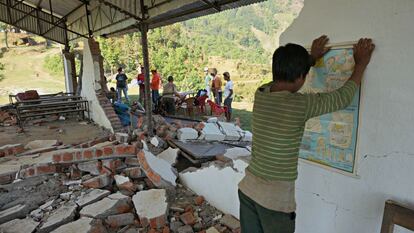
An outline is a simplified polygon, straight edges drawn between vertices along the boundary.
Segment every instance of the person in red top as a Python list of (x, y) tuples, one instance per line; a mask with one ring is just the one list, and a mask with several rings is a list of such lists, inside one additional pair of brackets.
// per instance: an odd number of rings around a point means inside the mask
[(140, 69), (140, 74), (138, 74), (137, 78), (137, 82), (139, 86), (139, 101), (142, 105), (145, 97), (145, 81), (144, 68), (142, 65)]
[(155, 108), (158, 102), (159, 96), (159, 91), (161, 83), (161, 79), (159, 74), (158, 74), (156, 69), (152, 69), (154, 70), (151, 70), (152, 76), (151, 84), (152, 96), (152, 101), (154, 105)]

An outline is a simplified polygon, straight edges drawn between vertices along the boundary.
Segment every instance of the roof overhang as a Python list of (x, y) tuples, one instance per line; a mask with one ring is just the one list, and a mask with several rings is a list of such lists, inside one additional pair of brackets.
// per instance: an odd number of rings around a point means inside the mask
[(202, 16), (259, 2), (266, 0), (0, 0), (0, 20), (6, 23), (62, 44), (67, 44), (71, 41), (84, 37), (95, 36), (107, 36), (124, 34), (130, 32), (139, 30), (140, 24), (145, 24), (151, 29)]

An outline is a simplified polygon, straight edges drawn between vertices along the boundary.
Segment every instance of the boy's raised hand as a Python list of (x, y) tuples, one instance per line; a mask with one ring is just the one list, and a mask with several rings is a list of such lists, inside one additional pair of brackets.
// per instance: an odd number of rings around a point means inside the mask
[(366, 38), (361, 38), (358, 42), (358, 43), (353, 46), (353, 49), (355, 64), (356, 67), (364, 68), (369, 64), (373, 50), (375, 49), (375, 44), (372, 43), (372, 39)]
[(328, 43), (329, 39), (326, 35), (323, 35), (313, 41), (310, 54), (314, 62), (315, 62), (326, 54), (330, 49), (329, 47), (326, 47), (327, 43)]

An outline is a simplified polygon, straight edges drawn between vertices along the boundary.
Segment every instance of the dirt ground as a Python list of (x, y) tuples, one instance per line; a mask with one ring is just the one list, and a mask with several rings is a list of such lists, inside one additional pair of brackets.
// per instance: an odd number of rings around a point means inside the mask
[(106, 136), (109, 133), (95, 125), (69, 118), (63, 121), (54, 121), (41, 123), (41, 125), (25, 125), (23, 133), (18, 133), (18, 126), (2, 127), (0, 125), (0, 146), (11, 144), (22, 144), (24, 145), (33, 140), (48, 140), (55, 139), (65, 144), (75, 144), (88, 141), (98, 137)]

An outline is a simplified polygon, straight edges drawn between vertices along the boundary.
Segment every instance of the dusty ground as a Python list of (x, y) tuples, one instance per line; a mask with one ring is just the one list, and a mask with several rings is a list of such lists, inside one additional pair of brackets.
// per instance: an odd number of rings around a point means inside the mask
[(19, 143), (24, 145), (31, 141), (36, 140), (42, 140), (55, 139), (65, 144), (74, 144), (84, 142), (91, 140), (95, 138), (104, 136), (107, 133), (99, 127), (93, 124), (86, 124), (86, 122), (80, 122), (75, 119), (69, 118), (63, 121), (55, 121), (42, 123), (41, 125), (28, 125), (24, 127), (24, 133), (17, 133), (18, 129), (18, 126), (2, 127), (0, 125), (0, 146), (10, 144), (19, 144)]

